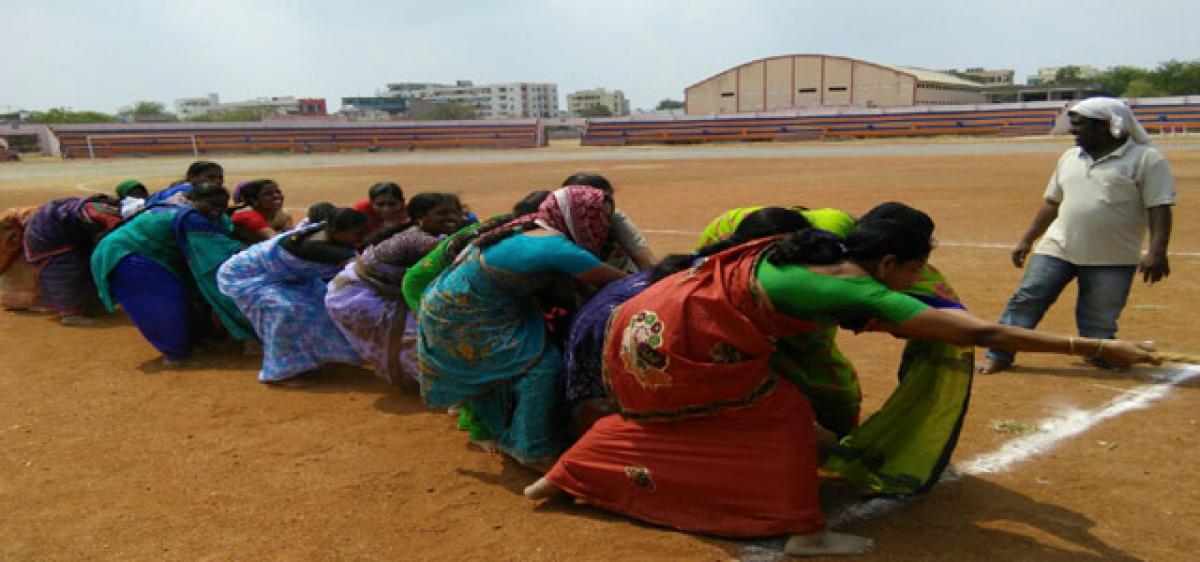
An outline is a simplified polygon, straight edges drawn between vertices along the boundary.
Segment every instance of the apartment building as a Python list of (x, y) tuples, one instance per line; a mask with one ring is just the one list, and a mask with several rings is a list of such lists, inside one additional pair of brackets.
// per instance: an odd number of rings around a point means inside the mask
[(612, 116), (627, 116), (630, 112), (629, 102), (621, 90), (609, 91), (603, 88), (597, 88), (574, 92), (566, 94), (567, 110), (571, 115), (581, 116), (586, 109), (594, 107), (605, 107)]

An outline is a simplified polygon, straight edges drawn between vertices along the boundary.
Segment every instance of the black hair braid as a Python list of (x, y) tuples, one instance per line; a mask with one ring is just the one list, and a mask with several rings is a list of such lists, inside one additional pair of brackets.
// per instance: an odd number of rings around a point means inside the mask
[(468, 245), (480, 237), (481, 235), (486, 234), (510, 222), (518, 216), (511, 214), (504, 214), (485, 221), (474, 231), (462, 234), (453, 238), (447, 247), (447, 255), (456, 256)]

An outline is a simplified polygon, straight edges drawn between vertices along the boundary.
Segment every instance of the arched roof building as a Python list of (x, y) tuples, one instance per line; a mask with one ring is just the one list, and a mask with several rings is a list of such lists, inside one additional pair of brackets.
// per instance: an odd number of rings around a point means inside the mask
[(966, 79), (940, 72), (918, 68), (890, 66), (846, 57), (820, 54), (796, 54), (771, 57), (748, 62), (722, 72), (685, 88), (686, 114), (717, 114), (773, 111), (801, 107), (824, 106), (892, 107), (904, 106), (984, 103), (983, 85)]

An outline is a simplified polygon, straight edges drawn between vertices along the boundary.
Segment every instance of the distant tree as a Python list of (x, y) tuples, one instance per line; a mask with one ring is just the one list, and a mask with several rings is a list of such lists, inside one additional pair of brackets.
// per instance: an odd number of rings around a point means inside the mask
[(1200, 94), (1200, 61), (1186, 61), (1170, 60), (1160, 64), (1151, 74), (1151, 80), (1158, 89), (1165, 95), (1177, 95)]
[(613, 113), (607, 106), (601, 105), (591, 105), (580, 110), (580, 116), (585, 117), (608, 117), (613, 115)]
[(108, 123), (117, 121), (114, 116), (99, 112), (91, 111), (74, 111), (65, 107), (57, 107), (43, 112), (35, 111), (31, 113), (27, 121), (31, 123), (46, 124), (69, 123)]
[(1056, 70), (1054, 82), (1060, 84), (1067, 84), (1082, 82), (1081, 72), (1081, 68), (1074, 65), (1067, 65)]
[(1123, 96), (1133, 81), (1138, 80), (1149, 81), (1150, 75), (1150, 71), (1141, 68), (1129, 66), (1117, 66), (1108, 69), (1100, 74), (1096, 79), (1097, 82), (1105, 92), (1114, 95)]
[(677, 100), (667, 99), (663, 99), (658, 104), (655, 109), (661, 111), (668, 110), (685, 109), (685, 103)]
[(1165, 95), (1161, 90), (1160, 90), (1147, 78), (1136, 78), (1128, 83), (1120, 95), (1123, 97), (1152, 97)]
[(455, 103), (431, 103), (419, 107), (415, 107), (410, 114), (410, 118), (414, 120), (436, 121), (457, 120), (469, 120), (478, 119), (478, 115), (475, 108), (465, 104)]
[(139, 101), (131, 106), (122, 107), (118, 112), (119, 116), (135, 121), (177, 121), (178, 119), (174, 114), (167, 112), (164, 104), (156, 101)]
[(213, 111), (200, 115), (187, 118), (186, 120), (192, 122), (261, 122), (267, 116), (276, 114), (273, 110), (266, 108), (261, 108), (250, 107), (246, 108)]
[(1183, 61), (1171, 60), (1161, 63), (1153, 70), (1129, 66), (1116, 66), (1103, 71), (1094, 80), (1106, 93), (1128, 97), (1146, 97), (1155, 96), (1200, 94), (1200, 61)]

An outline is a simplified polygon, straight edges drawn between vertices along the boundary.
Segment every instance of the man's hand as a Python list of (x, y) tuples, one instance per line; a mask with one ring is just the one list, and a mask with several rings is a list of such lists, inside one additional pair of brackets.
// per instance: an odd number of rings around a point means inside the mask
[(1023, 240), (1016, 245), (1011, 254), (1012, 264), (1017, 268), (1022, 268), (1030, 252), (1032, 244), (1029, 242)]
[(1170, 275), (1170, 271), (1168, 259), (1165, 254), (1148, 253), (1141, 261), (1139, 265), (1139, 270), (1142, 274), (1144, 282), (1153, 284)]

